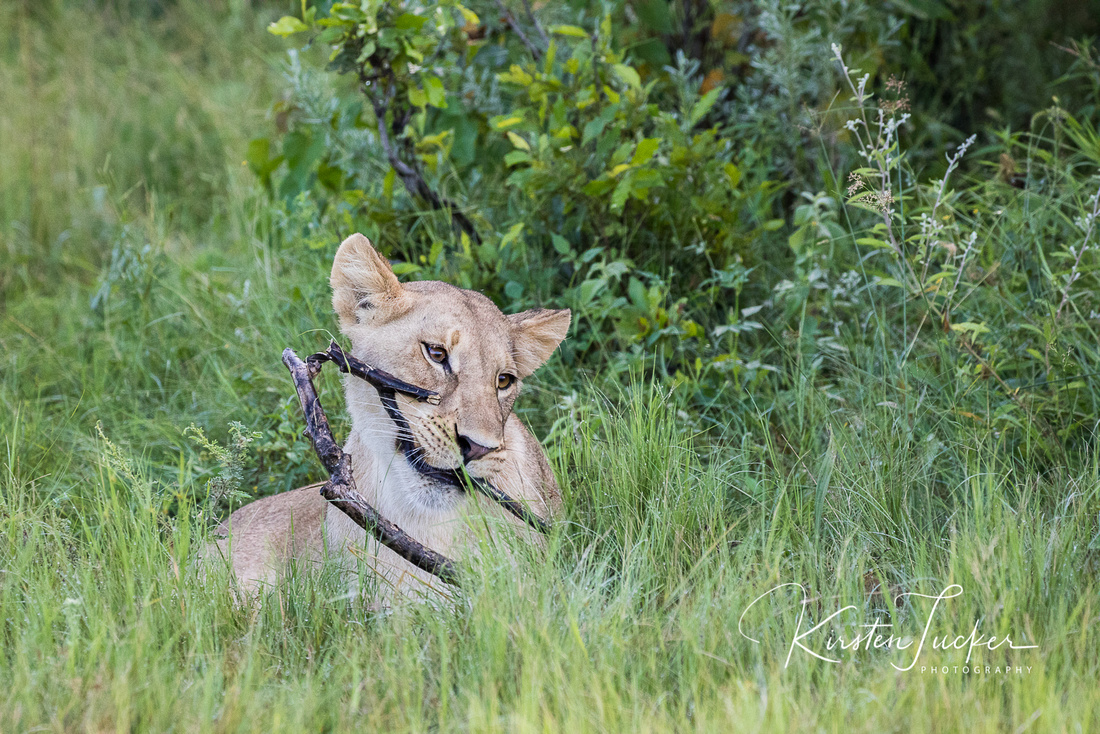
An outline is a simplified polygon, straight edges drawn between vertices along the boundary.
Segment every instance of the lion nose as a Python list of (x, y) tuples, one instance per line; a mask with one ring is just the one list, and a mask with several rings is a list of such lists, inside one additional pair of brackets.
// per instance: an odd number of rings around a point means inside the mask
[(492, 451), (496, 450), (497, 447), (487, 447), (471, 440), (467, 436), (458, 435), (458, 445), (462, 455), (464, 463), (468, 463), (474, 461), (483, 457)]

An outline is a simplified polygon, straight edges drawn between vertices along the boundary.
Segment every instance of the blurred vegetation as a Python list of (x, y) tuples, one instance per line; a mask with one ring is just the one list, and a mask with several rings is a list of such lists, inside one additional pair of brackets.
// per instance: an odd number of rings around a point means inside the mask
[[(289, 0), (30, 0), (0, 3), (0, 518), (0, 728), (323, 728), (369, 719), (386, 728), (604, 728), (944, 729), (1022, 726), (1090, 730), (1096, 722), (1096, 574), (1100, 551), (1097, 417), (1100, 412), (1100, 175), (1100, 3), (1038, 0), (536, 2), (342, 3)], [(337, 243), (354, 230), (370, 235), (404, 278), (437, 278), (486, 292), (505, 312), (539, 305), (573, 308), (576, 324), (560, 352), (528, 385), (517, 409), (543, 439), (563, 484), (568, 522), (522, 585), (500, 569), (479, 569), (466, 617), (374, 618), (322, 578), (304, 576), (258, 611), (230, 605), (224, 577), (204, 584), (188, 561), (217, 510), (320, 478), (279, 353), (324, 344), (335, 329), (326, 281)], [(883, 657), (832, 672), (781, 666), (796, 617), (777, 613), (761, 649), (730, 632), (747, 603), (777, 583), (802, 580), (824, 597), (883, 611), (881, 588), (914, 588), (929, 581), (955, 580), (974, 590), (944, 624), (967, 630), (976, 618), (1040, 642), (1039, 677), (1002, 681), (902, 677)], [(318, 384), (341, 434), (338, 379)], [(922, 614), (886, 609), (912, 628)]]
[[(272, 25), (271, 32), (329, 50), (331, 77), (293, 57), (289, 96), (276, 105), (278, 131), (251, 141), (249, 163), (277, 203), (318, 212), (306, 241), (323, 250), (352, 230), (363, 229), (412, 277), (444, 279), (484, 291), (508, 310), (554, 302), (574, 308), (578, 326), (563, 351), (563, 363), (612, 377), (643, 371), (676, 388), (688, 407), (710, 423), (748, 426), (759, 409), (807, 379), (824, 390), (860, 367), (891, 374), (909, 364), (971, 383), (960, 392), (934, 391), (1026, 461), (1062, 462), (1067, 448), (1087, 447), (1096, 427), (1097, 393), (1083, 377), (1097, 372), (1095, 242), (1097, 53), (1084, 38), (1099, 18), (1066, 3), (891, 3), (882, 7), (823, 1), (800, 3), (633, 3), (501, 11), (494, 3), (445, 3), (428, 15), (414, 3), (323, 3)], [(968, 158), (950, 152), (968, 139)], [(799, 447), (818, 440), (802, 432)]]

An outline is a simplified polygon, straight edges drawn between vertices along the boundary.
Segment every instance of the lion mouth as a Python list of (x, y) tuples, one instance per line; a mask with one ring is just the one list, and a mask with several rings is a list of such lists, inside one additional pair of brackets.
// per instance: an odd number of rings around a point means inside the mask
[(463, 470), (461, 466), (457, 468), (441, 468), (433, 466), (425, 461), (422, 450), (414, 443), (410, 426), (397, 405), (394, 390), (379, 388), (379, 395), (384, 408), (397, 427), (396, 447), (404, 456), (409, 465), (422, 476), (438, 483), (453, 487), (465, 492), (469, 483), (478, 481)]
[(398, 448), (402, 451), (409, 465), (422, 476), (437, 482), (465, 491), (469, 481), (476, 481), (475, 477), (471, 477), (460, 468), (439, 468), (427, 463), (423, 457), (422, 452), (410, 441), (406, 439), (403, 441), (399, 440)]

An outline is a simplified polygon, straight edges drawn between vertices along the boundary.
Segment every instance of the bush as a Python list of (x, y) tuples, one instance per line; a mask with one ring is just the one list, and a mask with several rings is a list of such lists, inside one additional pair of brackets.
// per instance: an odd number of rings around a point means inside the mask
[[(949, 411), (979, 422), (1016, 449), (1045, 461), (1061, 461), (1065, 440), (1089, 440), (1097, 395), (1076, 376), (1096, 370), (1088, 316), (1096, 308), (1092, 232), (1096, 127), (1061, 108), (1036, 116), (1033, 131), (970, 134), (929, 176), (914, 167), (929, 158), (925, 143), (945, 130), (934, 95), (891, 74), (906, 57), (889, 49), (954, 13), (909, 6), (897, 15), (822, 1), (788, 7), (766, 2), (744, 15), (676, 13), (673, 33), (660, 35), (649, 20), (626, 32), (611, 13), (593, 19), (585, 8), (554, 9), (554, 25), (527, 14), (483, 23), (476, 10), (448, 1), (427, 14), (419, 4), (337, 4), (271, 25), (280, 36), (309, 31), (332, 50), (329, 66), (356, 83), (345, 90), (292, 54), (290, 96), (278, 109), (285, 135), (252, 141), (252, 168), (292, 209), (308, 197), (320, 206), (321, 233), (308, 241), (325, 250), (354, 229), (364, 230), (410, 277), (443, 279), (483, 291), (508, 310), (554, 302), (574, 309), (578, 324), (562, 358), (611, 379), (640, 372), (676, 386), (681, 405), (730, 426), (757, 421), (758, 405), (800, 394), (805, 379), (824, 390), (851, 371), (854, 345), (885, 374), (919, 364), (982, 384), (983, 390), (941, 397)], [(839, 57), (837, 39), (854, 42), (843, 56), (867, 61), (871, 70), (856, 73)], [(1076, 47), (1078, 68), (1093, 63), (1086, 45)], [(731, 22), (745, 33), (733, 50)], [(1076, 93), (1090, 87), (1070, 73)], [(964, 175), (965, 191), (950, 187)]]

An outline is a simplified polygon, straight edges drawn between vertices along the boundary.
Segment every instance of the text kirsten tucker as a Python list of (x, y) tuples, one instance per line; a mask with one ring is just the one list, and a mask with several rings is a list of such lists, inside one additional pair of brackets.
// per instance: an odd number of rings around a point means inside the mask
[[(789, 665), (796, 649), (828, 663), (840, 663), (841, 661), (823, 654), (838, 649), (855, 653), (861, 650), (882, 649), (909, 650), (916, 644), (911, 658), (904, 667), (891, 662), (896, 669), (902, 671), (912, 670), (926, 649), (933, 620), (941, 603), (961, 595), (964, 589), (958, 584), (951, 584), (936, 596), (908, 592), (898, 595), (897, 599), (908, 596), (934, 600), (919, 640), (887, 634), (893, 625), (877, 619), (857, 626), (866, 630), (848, 639), (829, 634), (822, 645), (812, 646), (814, 637), (827, 625), (843, 624), (842, 615), (858, 610), (857, 606), (851, 605), (838, 609), (804, 631), (802, 629), (809, 600), (806, 589), (796, 582), (779, 585), (759, 596), (743, 611), (738, 624), (739, 634), (759, 645), (758, 640), (745, 633), (743, 626), (745, 614), (759, 601), (786, 587), (798, 587), (802, 594), (798, 621), (789, 648), (784, 668)], [(984, 668), (986, 673), (1002, 673), (1002, 666), (977, 665), (972, 668), (969, 664), (975, 648), (984, 648), (992, 651), (1007, 645), (1009, 649), (1036, 649), (1038, 645), (1016, 645), (1008, 635), (1001, 638), (979, 634), (980, 622), (976, 621), (968, 635), (947, 634), (931, 638), (930, 645), (932, 650), (967, 650), (965, 666), (931, 666), (932, 673), (944, 671), (950, 667), (961, 669), (964, 674), (976, 674)], [(1030, 672), (1030, 666), (1018, 666), (1016, 672)], [(1012, 665), (1003, 668), (1006, 675), (1012, 671)], [(922, 666), (921, 673), (926, 672), (929, 666)]]

